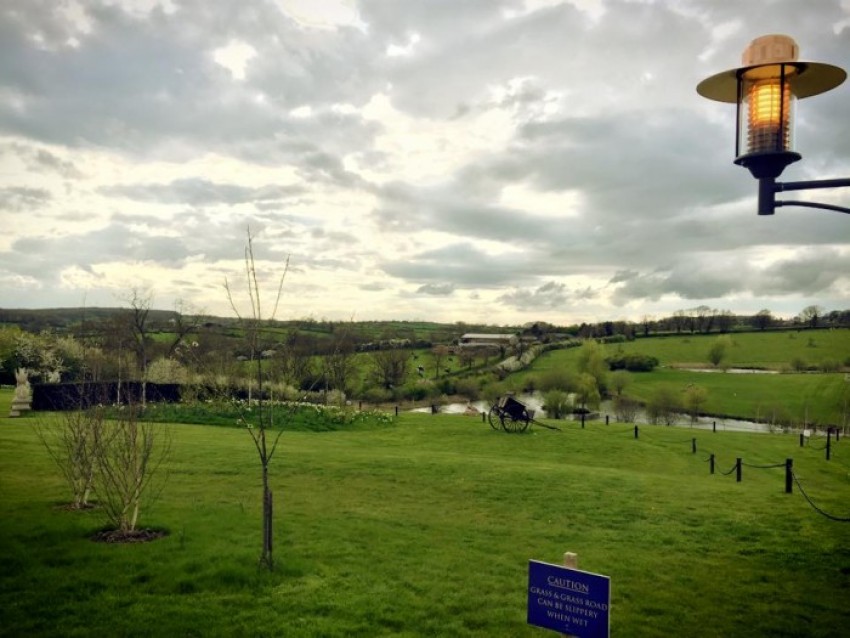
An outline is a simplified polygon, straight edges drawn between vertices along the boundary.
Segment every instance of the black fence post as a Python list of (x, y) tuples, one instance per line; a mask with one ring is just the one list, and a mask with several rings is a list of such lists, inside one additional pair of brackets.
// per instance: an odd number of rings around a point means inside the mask
[(581, 414), (581, 426), (583, 430), (585, 427), (585, 414), (583, 411)]
[(715, 454), (713, 453), (711, 454), (710, 455), (710, 474), (714, 475), (715, 473)]
[(639, 438), (639, 430), (638, 425), (635, 425), (634, 428), (634, 438), (637, 439)]
[(606, 414), (605, 420), (605, 424), (608, 425), (609, 425), (609, 415)]
[(804, 438), (805, 440), (804, 433), (802, 432), (800, 432), (799, 437), (799, 444), (801, 448), (804, 447)]
[(826, 455), (826, 460), (829, 461), (831, 457), (831, 429), (829, 429), (827, 434)]
[(694, 438), (692, 438), (692, 453), (695, 454), (697, 453), (697, 440), (694, 436)]
[(482, 421), (482, 423), (486, 423), (486, 414), (483, 410), (481, 413)]
[(716, 433), (716, 421), (713, 421), (713, 426), (712, 424), (713, 432)]
[(840, 430), (837, 426), (836, 428), (834, 428), (836, 439), (835, 437), (836, 443), (839, 442), (840, 438)]
[(785, 493), (792, 494), (793, 476), (793, 459), (787, 458), (785, 465)]
[(736, 482), (741, 482), (742, 480), (742, 460), (740, 457), (736, 459)]
[(395, 407), (395, 416), (398, 416), (399, 414), (399, 407), (397, 404)]

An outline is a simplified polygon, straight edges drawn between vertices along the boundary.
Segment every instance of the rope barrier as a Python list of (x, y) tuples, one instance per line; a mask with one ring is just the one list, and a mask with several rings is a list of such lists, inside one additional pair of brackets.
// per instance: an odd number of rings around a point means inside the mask
[(732, 466), (732, 467), (729, 471), (725, 472), (719, 472), (723, 475), (729, 475), (738, 468), (738, 464), (736, 462), (736, 464)]
[(767, 465), (756, 465), (743, 462), (742, 461), (742, 465), (750, 468), (761, 469), (769, 469), (781, 467), (785, 468), (786, 464), (785, 462), (775, 464)]
[(838, 517), (830, 514), (824, 511), (816, 505), (804, 490), (801, 483), (796, 474), (792, 472), (792, 476), (800, 492), (809, 504), (816, 512), (829, 519), (838, 522), (850, 522), (850, 517)]

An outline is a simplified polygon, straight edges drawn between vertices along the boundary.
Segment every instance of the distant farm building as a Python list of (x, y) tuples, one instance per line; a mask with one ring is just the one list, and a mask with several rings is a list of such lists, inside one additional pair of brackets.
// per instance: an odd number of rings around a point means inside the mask
[(468, 333), (461, 336), (459, 342), (459, 347), (480, 347), (497, 348), (510, 346), (517, 341), (517, 336), (512, 333)]

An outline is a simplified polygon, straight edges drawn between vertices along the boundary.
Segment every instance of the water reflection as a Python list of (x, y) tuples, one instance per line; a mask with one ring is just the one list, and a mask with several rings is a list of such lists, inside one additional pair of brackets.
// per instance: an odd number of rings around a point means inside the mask
[[(681, 414), (676, 417), (676, 422), (670, 427), (681, 427), (705, 430), (750, 432), (767, 433), (771, 431), (769, 425), (746, 420), (712, 417), (698, 417), (693, 423), (689, 415)], [(462, 414), (471, 408), (479, 412), (489, 412), (491, 405), (485, 401), (474, 401), (465, 403), (451, 403), (439, 405), (438, 412), (445, 414)], [(518, 395), (515, 397), (534, 412), (536, 418), (546, 418), (546, 413), (543, 407), (544, 401), (543, 396), (538, 392)], [(611, 401), (604, 401), (597, 412), (592, 415), (592, 420), (600, 420), (604, 422), (607, 415), (612, 423), (616, 422), (615, 412)], [(645, 411), (639, 409), (635, 422), (640, 425), (649, 423)], [(412, 412), (431, 412), (432, 408), (428, 406), (413, 409)], [(580, 415), (570, 415), (565, 421), (580, 422)]]

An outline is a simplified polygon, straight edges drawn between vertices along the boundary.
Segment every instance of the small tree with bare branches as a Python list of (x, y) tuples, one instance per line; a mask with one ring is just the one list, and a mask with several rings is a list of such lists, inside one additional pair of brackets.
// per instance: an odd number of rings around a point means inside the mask
[[(263, 359), (260, 350), (260, 330), (263, 322), (274, 320), (282, 294), (284, 280), (289, 267), (289, 258), (285, 259), (284, 267), (277, 286), (275, 301), (269, 316), (264, 317), (254, 255), (252, 234), (249, 227), (247, 233), (247, 242), (244, 253), (245, 271), (245, 284), (249, 301), (250, 313), (246, 315), (240, 312), (235, 301), (229, 281), (225, 278), (225, 288), (228, 300), (244, 331), (249, 350), (249, 358), (257, 386), (257, 398), (250, 416), (243, 414), (243, 420), (256, 448), (261, 466), (263, 501), (262, 521), (263, 525), (262, 550), (259, 561), (262, 567), (273, 570), (273, 509), (272, 492), (269, 485), (269, 465), (275, 453), (282, 434), (280, 429), (271, 441), (267, 431), (273, 427), (273, 412), (266, 404), (264, 389)], [(249, 404), (253, 394), (249, 390)]]
[(59, 469), (70, 490), (72, 499), (70, 505), (71, 509), (85, 509), (90, 507), (89, 499), (93, 490), (96, 460), (95, 445), (102, 432), (104, 420), (103, 408), (98, 407), (65, 412), (55, 419), (42, 421), (36, 425), (35, 432), (51, 458)]
[(95, 458), (94, 466), (98, 500), (112, 529), (110, 539), (121, 541), (129, 540), (137, 534), (137, 526), (142, 504), (158, 494), (152, 484), (160, 469), (170, 452), (170, 433), (165, 425), (146, 422), (141, 418), (141, 407), (137, 404), (119, 407), (116, 418), (104, 421), (101, 427), (95, 430), (94, 452)]

